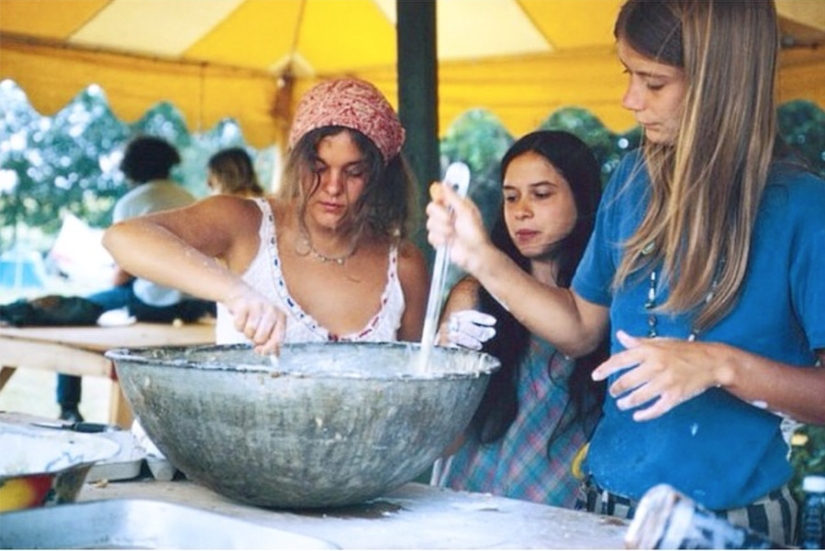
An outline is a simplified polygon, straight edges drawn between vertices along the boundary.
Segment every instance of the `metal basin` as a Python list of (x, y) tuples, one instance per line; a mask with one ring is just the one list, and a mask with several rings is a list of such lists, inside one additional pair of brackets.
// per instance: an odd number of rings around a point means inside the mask
[(258, 549), (333, 549), (338, 547), (322, 540), (273, 528), (194, 508), (160, 501), (119, 499), (72, 504), (56, 508), (21, 511), (3, 515), (0, 533), (0, 549)]
[(114, 456), (120, 449), (119, 445), (101, 436), (25, 426), (19, 424), (0, 422), (0, 512), (69, 503), (75, 500), (91, 468), (98, 462)]
[(498, 360), (488, 355), (460, 349), (435, 348), (424, 371), (418, 367), (419, 345), (407, 343), (306, 343), (285, 345), (277, 362), (256, 354), (246, 345), (113, 350), (106, 354), (114, 363), (125, 394), (148, 434), (164, 454), (191, 479), (235, 500), (266, 507), (327, 507), (353, 504), (378, 496), (409, 481), (426, 469), (469, 422), (484, 392), (490, 373), (499, 366)]

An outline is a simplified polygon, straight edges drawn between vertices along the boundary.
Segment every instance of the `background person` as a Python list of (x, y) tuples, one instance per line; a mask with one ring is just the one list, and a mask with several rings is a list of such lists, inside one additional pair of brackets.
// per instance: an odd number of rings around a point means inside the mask
[(260, 353), (273, 353), (282, 342), (420, 340), (428, 287), (428, 272), (423, 254), (407, 239), (414, 213), (415, 186), (401, 151), (405, 133), (395, 112), (378, 90), (366, 81), (340, 78), (315, 86), (300, 101), (289, 137), (289, 152), (278, 194), (253, 201), (230, 195), (212, 196), (173, 214), (159, 213), (115, 225), (106, 232), (103, 243), (116, 260), (132, 272), (218, 303), (217, 337), (219, 343), (251, 341)]
[(207, 184), (212, 194), (227, 194), (250, 198), (264, 196), (264, 190), (259, 181), (251, 158), (244, 148), (234, 147), (220, 150), (211, 156), (208, 162), (207, 173)]
[(569, 356), (589, 353), (612, 326), (612, 357), (594, 370), (594, 379), (609, 381), (604, 413), (591, 441), (586, 466), (590, 481), (582, 501), (593, 511), (632, 516), (636, 501), (655, 484), (667, 483), (736, 524), (746, 525), (780, 543), (793, 545), (797, 506), (786, 486), (793, 473), (780, 426), (784, 415), (811, 424), (825, 424), (825, 282), (820, 275), (825, 272), (825, 182), (781, 157), (776, 142), (775, 81), (779, 43), (775, 5), (769, 0), (734, 2), (719, 0), (631, 0), (623, 6), (615, 27), (619, 57), (630, 79), (622, 104), (633, 111), (644, 132), (643, 148), (624, 158), (604, 192), (593, 236), (569, 289), (543, 287), (488, 242), (474, 205), (443, 188), (427, 209), (430, 243), (451, 242), (451, 257), (508, 307), (517, 318)]
[[(607, 357), (606, 341), (595, 353), (576, 360), (567, 358), (548, 342), (531, 332), (500, 305), (473, 277), (461, 280), (449, 295), (443, 315), (448, 319), (455, 311), (462, 321), (467, 309), (478, 309), (497, 320), (495, 335), (483, 345), (483, 350), (501, 359), (502, 368), (494, 373), (459, 450), (435, 465), (432, 482), (452, 489), (487, 493), (572, 508), (575, 504), (580, 482), (571, 472), (576, 454), (585, 446), (599, 415), (605, 387), (589, 377), (594, 367)], [(510, 146), (501, 163), (503, 207), (491, 233), (491, 243), (542, 284), (551, 287), (568, 287), (592, 231), (601, 190), (600, 167), (588, 146), (567, 132), (537, 131), (523, 137)], [(475, 348), (467, 339), (480, 334), (472, 328), (461, 332), (462, 324), (455, 319), (442, 326), (442, 332), (460, 345)]]
[[(180, 162), (180, 156), (173, 146), (161, 138), (149, 136), (138, 136), (128, 143), (120, 167), (131, 189), (116, 202), (113, 212), (113, 223), (154, 212), (177, 208), (191, 204), (196, 200), (187, 190), (170, 178), (171, 169)], [(92, 302), (100, 306), (104, 312), (126, 307), (129, 313), (139, 321), (158, 322), (170, 322), (174, 320), (193, 321), (203, 316), (214, 312), (214, 305), (204, 301), (191, 299), (175, 289), (158, 285), (148, 280), (137, 278), (117, 266), (113, 279), (113, 287), (87, 297)], [(81, 377), (60, 374), (57, 381), (57, 400), (60, 407), (60, 419), (72, 421), (83, 421), (79, 408), (81, 398)]]

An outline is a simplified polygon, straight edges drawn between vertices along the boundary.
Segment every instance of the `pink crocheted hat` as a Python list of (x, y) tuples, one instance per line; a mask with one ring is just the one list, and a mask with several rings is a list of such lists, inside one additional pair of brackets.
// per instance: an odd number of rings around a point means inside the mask
[(288, 144), (290, 149), (307, 133), (315, 129), (326, 126), (340, 126), (356, 130), (368, 137), (379, 148), (386, 163), (399, 153), (404, 142), (405, 132), (393, 108), (379, 90), (366, 81), (349, 78), (326, 81), (314, 87), (303, 96), (298, 105), (296, 115), (291, 127)]

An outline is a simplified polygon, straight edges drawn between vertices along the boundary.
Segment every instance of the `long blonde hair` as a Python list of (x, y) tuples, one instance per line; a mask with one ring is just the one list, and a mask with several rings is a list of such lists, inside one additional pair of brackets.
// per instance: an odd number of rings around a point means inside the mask
[(688, 83), (678, 135), (674, 145), (643, 143), (644, 158), (651, 178), (650, 204), (636, 233), (626, 241), (624, 255), (613, 282), (618, 288), (632, 276), (648, 274), (659, 260), (670, 287), (669, 298), (656, 309), (662, 312), (687, 312), (696, 309), (694, 330), (704, 330), (724, 316), (733, 307), (746, 272), (753, 229), (771, 161), (777, 127), (775, 85), (779, 39), (775, 7), (772, 0), (662, 0), (658, 2), (630, 0), (623, 6), (614, 33), (637, 51), (661, 63), (683, 68)]
[(233, 147), (220, 150), (211, 156), (208, 162), (208, 169), (217, 180), (219, 193), (235, 195), (246, 197), (262, 197), (265, 192), (258, 179), (252, 159), (245, 149), (238, 147)]

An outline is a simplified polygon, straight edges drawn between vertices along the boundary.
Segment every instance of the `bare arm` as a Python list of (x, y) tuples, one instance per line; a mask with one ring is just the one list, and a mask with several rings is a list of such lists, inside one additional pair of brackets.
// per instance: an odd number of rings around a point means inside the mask
[(132, 274), (177, 289), (201, 298), (224, 303), (233, 315), (236, 328), (252, 340), (259, 352), (266, 353), (275, 352), (282, 341), (285, 327), (284, 315), (265, 298), (249, 286), (229, 268), (236, 267), (245, 250), (256, 247), (258, 242), (257, 232), (261, 216), (260, 211), (254, 203), (232, 196), (216, 196), (184, 208), (160, 212), (119, 222), (105, 232), (103, 243), (120, 267)]
[(463, 200), (447, 187), (438, 185), (430, 188), (434, 195), (433, 200), (427, 207), (427, 226), (429, 240), (435, 247), (450, 242), (451, 260), (472, 275), (524, 325), (532, 332), (546, 339), (568, 356), (577, 357), (596, 349), (608, 326), (608, 308), (585, 301), (570, 289), (550, 288), (519, 268), (513, 261), (491, 243), (484, 228), (478, 208), (468, 199)]
[[(245, 230), (243, 222), (249, 219), (251, 212), (246, 212), (234, 201), (208, 199), (184, 208), (164, 211), (123, 221), (115, 224), (104, 233), (103, 243), (119, 266), (128, 273), (174, 288), (205, 299), (224, 302), (232, 294), (239, 281), (228, 269), (216, 261), (214, 257), (224, 257), (238, 238), (237, 232)], [(228, 223), (228, 219), (238, 220), (236, 227)]]
[(743, 400), (754, 403), (762, 403), (772, 411), (788, 415), (798, 421), (812, 424), (825, 425), (825, 350), (818, 350), (819, 365), (811, 368), (800, 368), (780, 363), (724, 345), (718, 345), (723, 348), (722, 357), (728, 360), (723, 362), (719, 378), (721, 386)]
[(122, 269), (118, 266), (116, 266), (113, 273), (112, 282), (113, 286), (118, 287), (127, 284), (135, 278), (132, 275)]
[(617, 378), (608, 390), (612, 395), (618, 397), (617, 406), (622, 409), (636, 408), (652, 399), (659, 398), (651, 406), (634, 412), (634, 419), (641, 421), (654, 418), (711, 387), (720, 386), (744, 401), (793, 418), (797, 421), (825, 425), (825, 351), (818, 350), (819, 366), (802, 368), (776, 362), (723, 343), (693, 342), (664, 338), (636, 338), (619, 331), (617, 337), (627, 350), (614, 355), (594, 371), (594, 378), (603, 379), (627, 367), (636, 366)]
[(477, 280), (468, 276), (459, 281), (451, 290), (445, 302), (439, 322), (439, 344), (444, 345), (449, 344), (447, 324), (451, 314), (466, 310), (475, 310), (479, 307), (478, 294), (480, 286)]

